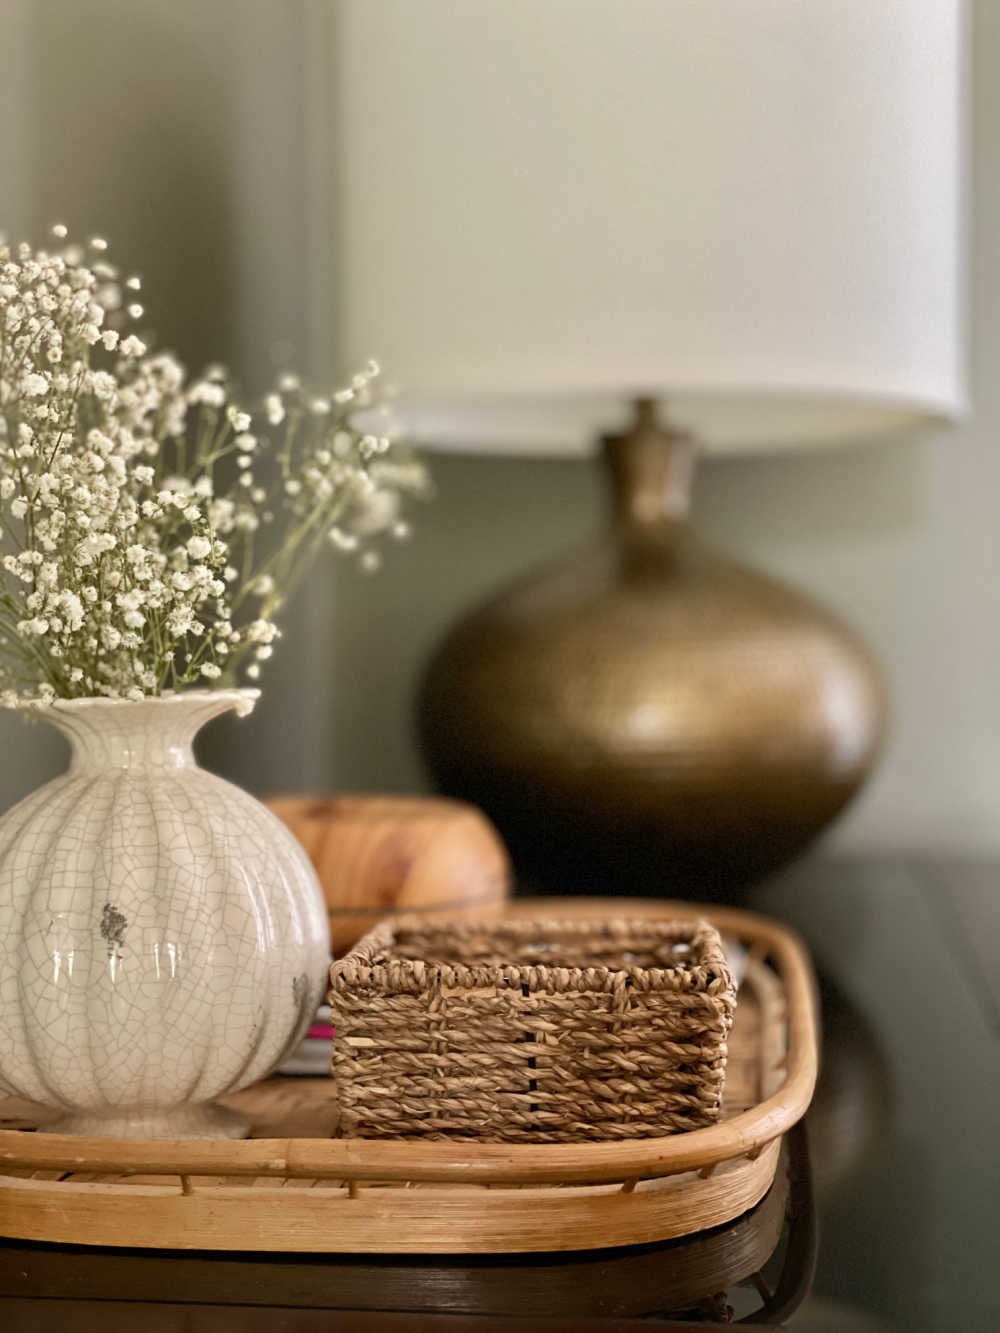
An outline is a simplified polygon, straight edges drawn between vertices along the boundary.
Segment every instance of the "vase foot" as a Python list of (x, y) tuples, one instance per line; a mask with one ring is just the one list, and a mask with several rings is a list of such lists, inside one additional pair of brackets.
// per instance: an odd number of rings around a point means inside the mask
[(238, 1113), (216, 1103), (203, 1103), (177, 1107), (162, 1111), (138, 1109), (114, 1113), (71, 1112), (43, 1126), (45, 1132), (86, 1136), (139, 1139), (232, 1139), (248, 1137), (249, 1121)]

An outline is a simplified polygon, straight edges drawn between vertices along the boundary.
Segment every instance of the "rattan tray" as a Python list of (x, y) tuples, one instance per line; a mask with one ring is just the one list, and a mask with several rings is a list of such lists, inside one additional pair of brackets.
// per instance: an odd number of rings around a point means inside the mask
[(645, 1243), (700, 1231), (738, 1217), (762, 1198), (774, 1178), (782, 1134), (803, 1115), (812, 1093), (817, 1064), (813, 984), (807, 956), (796, 938), (775, 922), (746, 912), (651, 900), (560, 900), (515, 901), (509, 910), (518, 916), (591, 915), (709, 917), (725, 936), (741, 940), (751, 951), (731, 1036), (723, 1121), (714, 1126), (666, 1137), (621, 1143), (557, 1144), (459, 1144), (337, 1139), (330, 1079), (277, 1078), (228, 1100), (252, 1120), (254, 1138), (242, 1141), (116, 1140), (44, 1133), (44, 1114), (16, 1098), (0, 1102), (0, 1235), (41, 1241), (135, 1247), (351, 1253), (472, 1253), (568, 1250)]

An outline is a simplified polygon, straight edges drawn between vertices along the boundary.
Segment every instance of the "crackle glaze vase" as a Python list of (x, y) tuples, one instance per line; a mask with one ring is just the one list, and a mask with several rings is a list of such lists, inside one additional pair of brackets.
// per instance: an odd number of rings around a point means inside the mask
[(281, 822), (250, 795), (196, 765), (191, 741), (203, 723), (230, 709), (249, 713), (256, 691), (191, 692), (134, 702), (102, 699), (57, 700), (37, 712), (69, 736), (73, 755), (68, 772), (33, 793), (0, 818), (0, 1086), (59, 1112), (47, 1131), (123, 1137), (240, 1137), (248, 1131), (242, 1117), (212, 1101), (263, 1078), (301, 1040), (322, 996), (329, 957), (329, 934), (319, 885), (305, 853)]

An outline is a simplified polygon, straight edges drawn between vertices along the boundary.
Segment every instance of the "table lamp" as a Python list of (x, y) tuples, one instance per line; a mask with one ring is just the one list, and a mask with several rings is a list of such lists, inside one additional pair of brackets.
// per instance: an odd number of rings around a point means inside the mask
[(958, 0), (809, 0), (422, 0), (343, 0), (337, 10), (335, 69), (339, 345), (361, 355), (376, 347), (400, 387), (399, 411), (411, 436), (432, 447), (512, 453), (583, 452), (601, 439), (614, 484), (613, 520), (593, 549), (517, 583), (455, 626), (430, 665), (422, 690), (420, 721), (426, 755), (442, 789), (483, 805), (512, 846), (516, 862), (556, 887), (615, 887), (725, 896), (792, 856), (839, 812), (869, 772), (884, 723), (880, 674), (854, 634), (802, 595), (708, 552), (688, 523), (695, 453), (771, 450), (874, 437), (961, 413), (964, 401), (961, 324), (961, 6)]

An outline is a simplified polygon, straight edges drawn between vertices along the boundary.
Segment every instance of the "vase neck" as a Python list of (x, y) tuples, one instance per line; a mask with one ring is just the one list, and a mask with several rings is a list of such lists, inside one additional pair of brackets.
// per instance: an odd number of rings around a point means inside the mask
[(32, 709), (66, 734), (72, 745), (71, 774), (119, 769), (175, 769), (195, 765), (192, 743), (199, 729), (210, 719), (231, 709), (247, 714), (253, 706), (257, 691), (228, 690), (215, 692), (199, 691), (138, 701), (98, 699), (57, 700), (43, 709)]
[(621, 525), (635, 529), (667, 522), (684, 523), (690, 512), (697, 446), (691, 436), (657, 421), (655, 400), (639, 399), (636, 403), (636, 418), (631, 428), (622, 435), (603, 437), (605, 457), (612, 472), (616, 521)]

